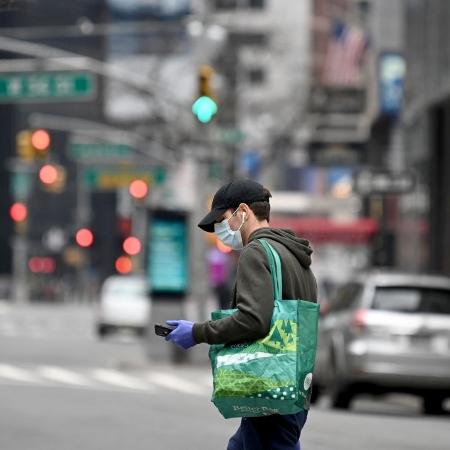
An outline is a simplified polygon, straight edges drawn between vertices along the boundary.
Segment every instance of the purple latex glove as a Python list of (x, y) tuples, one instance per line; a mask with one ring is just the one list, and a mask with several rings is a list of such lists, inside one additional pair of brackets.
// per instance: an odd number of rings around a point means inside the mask
[(194, 339), (193, 334), (193, 327), (194, 323), (189, 321), (183, 320), (169, 320), (165, 322), (171, 326), (177, 326), (165, 339), (173, 342), (180, 347), (184, 349), (187, 349), (197, 344)]

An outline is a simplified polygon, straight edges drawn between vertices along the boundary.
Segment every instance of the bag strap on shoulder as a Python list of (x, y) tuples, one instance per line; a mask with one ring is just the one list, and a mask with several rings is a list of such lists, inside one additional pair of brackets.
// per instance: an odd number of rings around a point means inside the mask
[(275, 300), (282, 299), (282, 278), (281, 261), (279, 256), (277, 252), (272, 245), (268, 243), (266, 239), (257, 239), (263, 247), (266, 253), (268, 258), (269, 266), (272, 278), (273, 294)]

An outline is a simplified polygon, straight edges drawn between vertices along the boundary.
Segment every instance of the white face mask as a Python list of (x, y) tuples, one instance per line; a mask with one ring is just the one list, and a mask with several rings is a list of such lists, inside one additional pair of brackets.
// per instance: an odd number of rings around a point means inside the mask
[(225, 245), (235, 250), (239, 250), (243, 248), (242, 236), (240, 231), (244, 223), (245, 219), (245, 211), (243, 214), (242, 222), (239, 228), (235, 231), (230, 228), (229, 221), (236, 213), (239, 210), (236, 210), (229, 219), (224, 219), (222, 222), (214, 224), (214, 231), (218, 239)]

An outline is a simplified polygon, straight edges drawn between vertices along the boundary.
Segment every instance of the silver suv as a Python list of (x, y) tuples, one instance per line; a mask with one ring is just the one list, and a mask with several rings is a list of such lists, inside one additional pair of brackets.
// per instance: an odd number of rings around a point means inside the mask
[(325, 305), (325, 311), (321, 320), (315, 376), (316, 394), (324, 388), (328, 389), (333, 407), (348, 409), (353, 397), (360, 393), (382, 394), (390, 392), (402, 392), (422, 396), (424, 413), (438, 414), (443, 412), (443, 403), (450, 395), (450, 277), (378, 272), (361, 275), (337, 290), (336, 295)]

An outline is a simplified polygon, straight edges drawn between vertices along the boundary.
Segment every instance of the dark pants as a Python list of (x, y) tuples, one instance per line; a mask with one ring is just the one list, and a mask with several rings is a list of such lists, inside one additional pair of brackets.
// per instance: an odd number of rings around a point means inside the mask
[(299, 413), (290, 415), (273, 415), (264, 417), (246, 418), (242, 418), (240, 426), (236, 433), (230, 439), (227, 450), (300, 450), (300, 444), (299, 442), (301, 431), (306, 421), (308, 412), (304, 411)]

